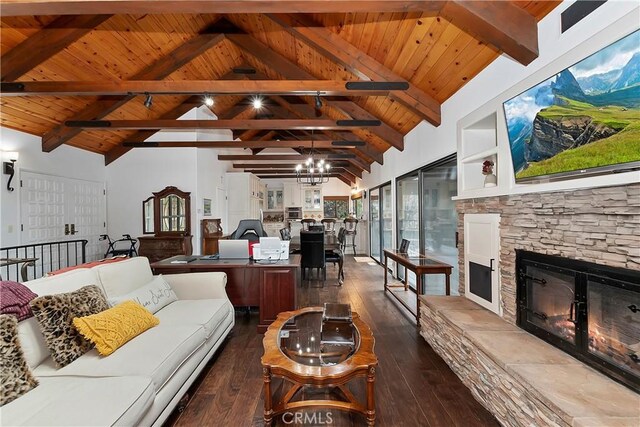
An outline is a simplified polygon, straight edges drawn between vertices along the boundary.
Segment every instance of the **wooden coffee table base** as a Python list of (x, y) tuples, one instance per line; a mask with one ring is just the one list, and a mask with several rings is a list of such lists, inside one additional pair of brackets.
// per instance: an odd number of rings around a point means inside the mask
[[(334, 408), (339, 410), (353, 412), (361, 414), (366, 418), (368, 427), (375, 425), (375, 396), (374, 392), (375, 378), (375, 367), (372, 366), (361, 372), (352, 372), (342, 380), (334, 378), (335, 383), (316, 387), (321, 388), (338, 388), (346, 400), (334, 400), (322, 399), (291, 401), (305, 386), (309, 387), (310, 385), (298, 382), (287, 376), (277, 375), (291, 385), (287, 391), (277, 403), (273, 404), (272, 375), (271, 370), (267, 367), (263, 368), (264, 390), (264, 420), (265, 426), (271, 426), (274, 418), (281, 414), (296, 412), (301, 409), (316, 408)], [(348, 382), (359, 377), (366, 377), (366, 395), (364, 404), (358, 401), (348, 387)]]
[[(345, 359), (332, 365), (305, 364), (292, 360), (288, 348), (280, 349), (280, 331), (286, 323), (296, 329), (298, 320), (304, 326), (303, 315), (321, 316), (322, 307), (309, 307), (294, 311), (280, 313), (275, 321), (269, 327), (263, 339), (263, 344), (265, 352), (261, 360), (263, 369), (264, 391), (264, 424), (269, 427), (277, 415), (289, 413), (294, 415), (298, 410), (313, 408), (330, 408), (363, 414), (369, 426), (374, 426), (376, 417), (375, 404), (375, 374), (378, 361), (373, 351), (375, 341), (371, 330), (360, 318), (356, 312), (352, 313), (353, 326), (357, 332), (356, 350)], [(294, 400), (306, 388), (330, 390), (338, 394), (340, 400), (320, 399), (305, 400), (303, 395)], [(356, 379), (366, 379), (365, 396), (364, 402), (359, 402), (349, 388), (349, 383)], [(272, 383), (274, 377), (283, 379), (282, 390), (274, 390)], [(311, 361), (316, 360), (318, 354), (307, 349)], [(320, 337), (320, 327), (314, 335)]]

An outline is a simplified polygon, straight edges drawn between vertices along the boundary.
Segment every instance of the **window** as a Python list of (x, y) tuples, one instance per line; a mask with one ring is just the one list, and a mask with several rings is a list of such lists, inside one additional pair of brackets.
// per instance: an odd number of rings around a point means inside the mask
[(343, 219), (347, 217), (349, 212), (349, 197), (344, 196), (325, 196), (324, 199), (324, 218), (330, 218)]
[(362, 190), (360, 191), (351, 195), (352, 205), (352, 211), (354, 215), (355, 218), (361, 218), (364, 213), (363, 194), (364, 194)]

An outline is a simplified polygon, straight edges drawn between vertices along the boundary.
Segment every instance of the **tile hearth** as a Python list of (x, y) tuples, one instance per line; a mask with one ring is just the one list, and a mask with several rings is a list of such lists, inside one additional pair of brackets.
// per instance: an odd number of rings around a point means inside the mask
[(598, 427), (611, 426), (628, 427), (640, 425), (640, 396), (630, 390), (588, 367), (576, 359), (518, 328), (463, 297), (422, 296), (421, 334), (469, 388), (476, 399), (495, 415), (501, 424), (510, 426), (535, 425)]

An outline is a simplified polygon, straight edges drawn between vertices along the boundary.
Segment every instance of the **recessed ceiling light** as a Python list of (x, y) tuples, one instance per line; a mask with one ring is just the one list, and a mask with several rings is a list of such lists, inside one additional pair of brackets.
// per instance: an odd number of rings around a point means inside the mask
[(209, 95), (205, 95), (204, 100), (204, 104), (208, 107), (210, 107), (214, 105), (214, 101), (213, 97)]
[(253, 99), (252, 104), (254, 108), (254, 109), (258, 109), (262, 108), (262, 99), (258, 97), (257, 97)]

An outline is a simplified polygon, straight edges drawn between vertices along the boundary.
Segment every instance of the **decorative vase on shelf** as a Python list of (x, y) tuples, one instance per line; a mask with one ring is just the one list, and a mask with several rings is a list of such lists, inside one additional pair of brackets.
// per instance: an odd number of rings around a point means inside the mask
[(497, 184), (497, 178), (495, 174), (487, 174), (489, 175), (485, 175), (484, 185), (485, 189), (487, 187), (495, 187)]

